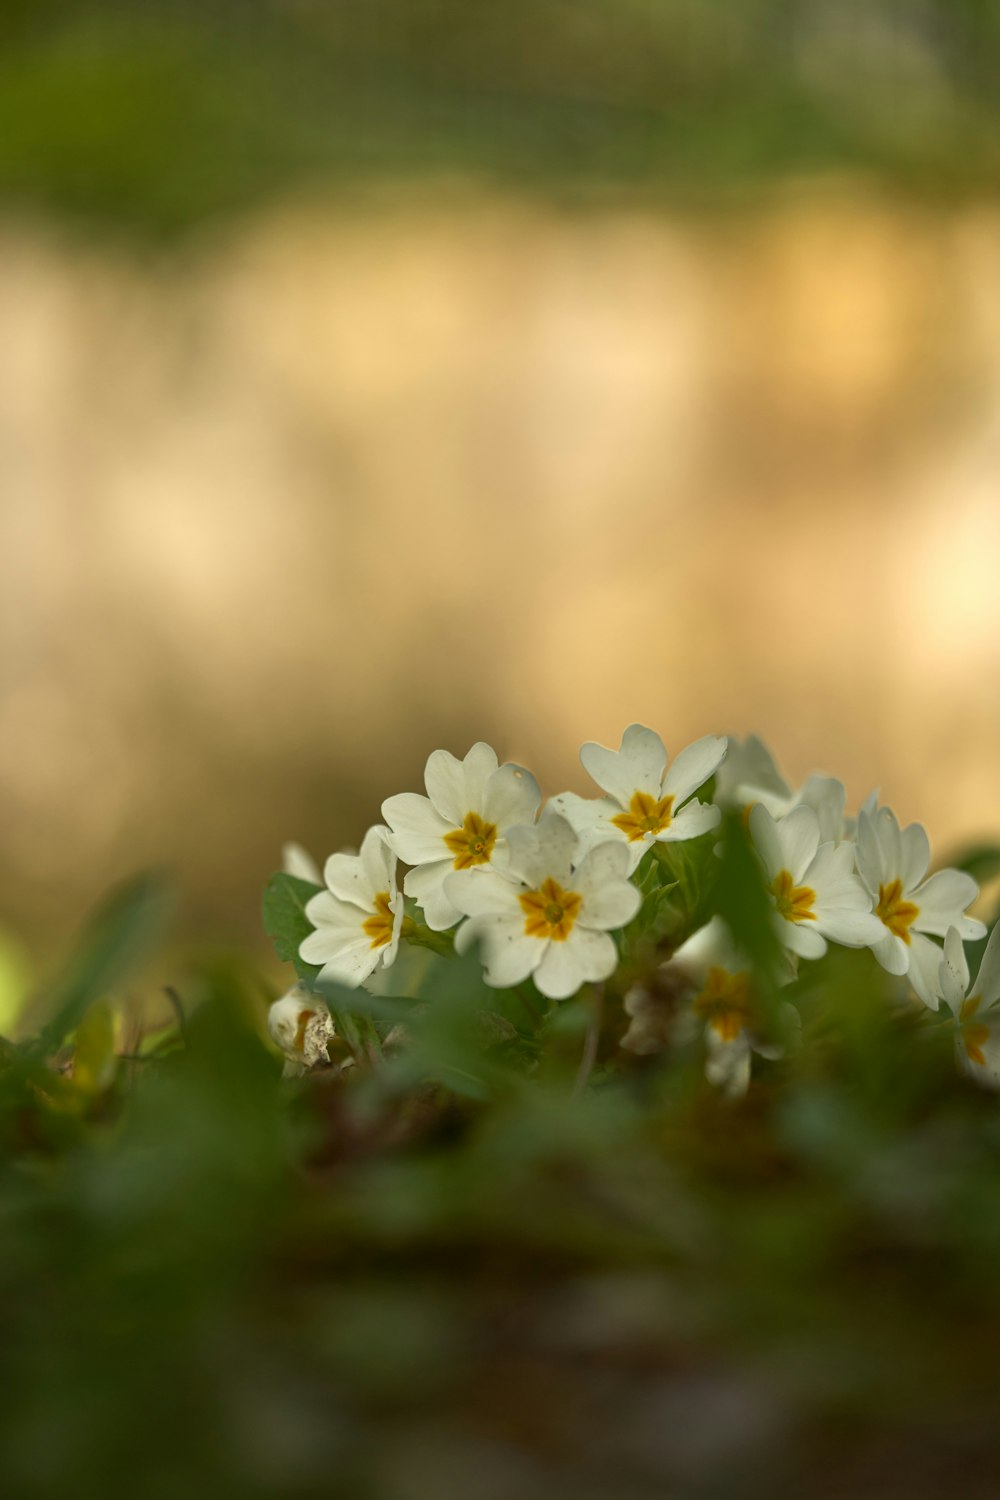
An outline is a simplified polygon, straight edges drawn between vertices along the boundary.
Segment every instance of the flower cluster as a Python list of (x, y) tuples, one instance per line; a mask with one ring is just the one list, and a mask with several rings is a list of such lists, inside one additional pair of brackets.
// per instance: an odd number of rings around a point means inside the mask
[[(628, 1025), (620, 1044), (633, 1052), (657, 1051), (695, 1033), (705, 1037), (708, 1077), (732, 1094), (746, 1090), (752, 1052), (774, 1057), (782, 1045), (762, 1027), (760, 975), (710, 901), (722, 851), (717, 832), (724, 819), (744, 827), (766, 898), (758, 930), (771, 926), (771, 945), (783, 956), (767, 979), (772, 991), (790, 983), (831, 945), (870, 950), (878, 964), (932, 1012), (945, 1003), (954, 1021), (961, 1067), (1000, 1087), (1000, 1005), (995, 1031), (990, 1011), (1000, 1000), (1000, 942), (995, 931), (972, 986), (963, 944), (986, 936), (985, 925), (967, 912), (979, 893), (973, 877), (955, 868), (928, 874), (931, 847), (921, 824), (903, 826), (873, 792), (854, 818), (847, 816), (845, 786), (833, 777), (813, 775), (797, 790), (788, 785), (762, 741), (705, 736), (670, 759), (656, 732), (636, 723), (625, 730), (618, 750), (587, 742), (579, 755), (599, 794), (588, 798), (566, 791), (543, 802), (538, 782), (523, 766), (503, 764), (487, 744), (477, 742), (462, 759), (438, 749), (427, 759), (424, 793), (400, 792), (382, 803), (382, 822), (368, 830), (357, 853), (333, 853), (320, 873), (302, 848), (286, 845), (286, 870), (322, 888), (304, 906), (311, 930), (300, 944), (299, 959), (318, 968), (318, 981), (356, 988), (395, 961), (401, 942), (439, 940), (459, 953), (478, 951), (487, 985), (506, 990), (529, 985), (544, 1000), (561, 1002), (591, 984), (618, 993)], [(271, 1025), (290, 1062), (322, 1036), (301, 995)], [(685, 859), (700, 864), (708, 897), (677, 905)], [(799, 1012), (783, 1003), (782, 1041), (792, 1035)]]

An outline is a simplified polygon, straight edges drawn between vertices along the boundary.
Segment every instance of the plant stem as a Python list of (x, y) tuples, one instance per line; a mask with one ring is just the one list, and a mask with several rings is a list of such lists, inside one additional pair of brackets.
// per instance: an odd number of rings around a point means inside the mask
[(592, 1002), (592, 1010), (586, 1033), (582, 1055), (572, 1092), (573, 1099), (579, 1097), (588, 1082), (596, 1060), (603, 1018), (603, 1009), (604, 987), (602, 983), (594, 987)]

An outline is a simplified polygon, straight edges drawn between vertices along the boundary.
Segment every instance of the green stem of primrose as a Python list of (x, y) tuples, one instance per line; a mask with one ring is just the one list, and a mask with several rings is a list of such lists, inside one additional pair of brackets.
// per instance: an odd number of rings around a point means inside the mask
[(413, 945), (426, 948), (440, 955), (449, 956), (454, 953), (454, 938), (450, 932), (435, 932), (425, 924), (419, 923), (411, 917), (405, 916), (402, 926), (402, 938)]
[(603, 1018), (603, 1009), (604, 987), (602, 983), (594, 986), (591, 1005), (591, 1015), (588, 1025), (584, 1043), (584, 1048), (572, 1092), (574, 1098), (578, 1097), (586, 1086), (596, 1061)]

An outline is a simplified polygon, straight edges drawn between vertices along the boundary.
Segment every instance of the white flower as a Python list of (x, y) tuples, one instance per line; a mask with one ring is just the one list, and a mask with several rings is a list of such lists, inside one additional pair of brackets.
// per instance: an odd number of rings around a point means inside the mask
[(539, 992), (556, 1001), (573, 995), (584, 982), (606, 979), (617, 965), (617, 951), (610, 932), (629, 923), (642, 903), (639, 891), (627, 880), (628, 852), (622, 843), (605, 843), (580, 857), (580, 843), (570, 824), (558, 814), (546, 813), (537, 825), (516, 827), (508, 831), (508, 858), (504, 871), (451, 873), (446, 880), (447, 897), (468, 917), (456, 936), (456, 948), (463, 953), (476, 941), (481, 941), (487, 984), (502, 988), (514, 986), (532, 976)]
[(778, 769), (770, 750), (757, 736), (750, 735), (744, 743), (730, 739), (728, 753), (717, 774), (715, 801), (721, 807), (743, 811), (746, 816), (757, 802), (762, 803), (776, 820), (780, 820), (799, 805), (811, 806), (819, 821), (821, 842), (840, 842), (846, 837), (853, 837), (854, 823), (845, 816), (846, 790), (842, 782), (831, 776), (812, 773), (797, 791), (793, 791)]
[(404, 879), (404, 891), (421, 905), (428, 926), (440, 932), (454, 925), (462, 915), (445, 893), (445, 878), (453, 872), (503, 865), (507, 854), (506, 833), (511, 826), (533, 822), (542, 796), (531, 773), (513, 763), (499, 766), (497, 755), (486, 743), (478, 742), (461, 761), (443, 749), (433, 752), (427, 762), (424, 778), (428, 796), (405, 792), (389, 797), (382, 805), (382, 813), (390, 828), (390, 844), (401, 859), (413, 866)]
[(282, 871), (294, 877), (318, 885), (323, 883), (321, 873), (317, 864), (310, 853), (300, 844), (291, 841), (284, 844), (282, 850)]
[(283, 1053), (286, 1061), (285, 1076), (299, 1074), (319, 1063), (328, 1061), (327, 1044), (336, 1034), (329, 1011), (325, 1003), (302, 984), (298, 984), (270, 1007), (267, 1024), (270, 1037)]
[(590, 800), (568, 792), (550, 799), (549, 808), (567, 818), (589, 848), (610, 839), (623, 841), (628, 847), (630, 874), (653, 843), (692, 839), (719, 825), (719, 808), (696, 800), (692, 794), (715, 774), (726, 753), (727, 739), (715, 736), (704, 737), (680, 752), (669, 767), (663, 740), (652, 730), (634, 723), (625, 730), (618, 752), (589, 741), (579, 752), (582, 765), (607, 796)]
[(1000, 1012), (991, 1010), (1000, 998), (1000, 923), (993, 930), (983, 956), (975, 982), (970, 986), (970, 974), (960, 933), (956, 927), (949, 928), (944, 944), (943, 957), (939, 970), (938, 991), (952, 1011), (956, 1027), (955, 1046), (959, 1069), (988, 1087), (1000, 1090)]
[(925, 879), (931, 852), (926, 831), (916, 822), (902, 829), (890, 808), (861, 810), (856, 849), (858, 871), (873, 900), (879, 925), (875, 939), (870, 944), (878, 962), (891, 974), (906, 975), (919, 998), (931, 1009), (939, 1008), (938, 982), (943, 950), (927, 934), (944, 938), (951, 926), (956, 928), (962, 940), (974, 940), (985, 935), (985, 925), (963, 913), (979, 892), (974, 878), (954, 869), (944, 869)]
[(821, 958), (827, 950), (827, 938), (849, 947), (868, 946), (877, 940), (881, 928), (871, 909), (871, 899), (854, 872), (854, 846), (848, 843), (821, 842), (819, 819), (813, 809), (801, 804), (777, 822), (762, 803), (756, 803), (749, 813), (749, 832), (764, 866), (769, 890), (775, 908), (777, 929), (784, 946), (805, 959)]
[[(687, 974), (695, 990), (691, 1003), (691, 1017), (696, 1024), (703, 1025), (707, 1052), (705, 1072), (709, 1081), (733, 1098), (746, 1093), (750, 1081), (752, 1052), (773, 1060), (783, 1054), (781, 1046), (764, 1042), (757, 1029), (757, 1008), (749, 958), (738, 948), (725, 922), (716, 916), (684, 942), (676, 951), (666, 967)], [(782, 1007), (787, 1029), (798, 1025), (798, 1013), (792, 1005)], [(794, 977), (791, 962), (778, 979), (783, 985)]]
[(309, 899), (304, 912), (315, 929), (300, 945), (300, 955), (306, 962), (322, 965), (319, 979), (357, 988), (380, 964), (388, 968), (396, 957), (404, 911), (403, 895), (397, 891), (396, 858), (387, 841), (387, 830), (379, 824), (365, 834), (359, 854), (334, 853), (327, 859), (324, 871), (326, 889)]

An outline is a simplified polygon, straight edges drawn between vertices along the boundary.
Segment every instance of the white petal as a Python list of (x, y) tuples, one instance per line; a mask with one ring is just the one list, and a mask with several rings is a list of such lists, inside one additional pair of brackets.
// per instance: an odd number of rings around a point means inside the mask
[(614, 751), (590, 741), (581, 748), (580, 757), (582, 763), (597, 785), (627, 808), (635, 791), (639, 790), (658, 798), (667, 760), (665, 748), (659, 735), (644, 726), (634, 724), (625, 729), (619, 751)]
[(985, 926), (979, 920), (964, 916), (965, 908), (975, 900), (979, 891), (976, 881), (967, 873), (952, 869), (946, 869), (937, 872), (912, 892), (912, 900), (920, 909), (914, 924), (915, 930), (944, 937), (949, 926), (955, 926), (964, 940), (976, 940), (985, 935)]
[(608, 843), (596, 847), (583, 858), (572, 876), (573, 887), (584, 899), (579, 921), (588, 927), (606, 930), (622, 928), (636, 915), (641, 904), (641, 894), (627, 879), (629, 852), (624, 844)]
[(498, 759), (493, 749), (481, 741), (476, 743), (461, 762), (446, 750), (435, 750), (428, 759), (425, 771), (425, 783), (428, 795), (435, 809), (454, 827), (460, 827), (469, 811), (481, 812), (487, 779), (498, 769)]
[(440, 859), (448, 852), (442, 841), (444, 836), (462, 823), (449, 822), (438, 813), (428, 798), (416, 793), (400, 793), (387, 798), (382, 805), (382, 815), (391, 830), (391, 842), (399, 857), (409, 864), (417, 865)]
[(784, 853), (778, 833), (778, 826), (771, 814), (763, 804), (758, 802), (751, 808), (748, 824), (750, 835), (754, 846), (763, 861), (768, 877), (773, 880), (784, 867)]
[(767, 794), (766, 804), (772, 812), (771, 800), (786, 804), (791, 796), (789, 786), (779, 772), (775, 761), (767, 745), (755, 735), (749, 735), (744, 743), (729, 737), (727, 756), (718, 769), (718, 801), (725, 806), (742, 806), (748, 801), (766, 800), (762, 794)]
[(691, 744), (678, 753), (669, 767), (663, 783), (663, 792), (674, 796), (678, 804), (682, 803), (716, 773), (726, 754), (727, 742), (725, 737), (708, 735)]
[(445, 879), (445, 892), (454, 907), (466, 917), (491, 917), (495, 916), (516, 917), (520, 910), (519, 897), (521, 888), (494, 871), (469, 869), (465, 871), (452, 871)]
[[(374, 904), (366, 910), (355, 904), (342, 901), (328, 890), (324, 890), (312, 897), (305, 905), (305, 915), (316, 930), (353, 935), (361, 931), (363, 922), (374, 910)], [(310, 942), (317, 936), (315, 932), (303, 941)], [(321, 962), (322, 958), (306, 958), (310, 962)]]
[(444, 883), (447, 877), (454, 872), (453, 860), (447, 859), (423, 865), (408, 871), (404, 879), (404, 892), (420, 905), (427, 925), (434, 931), (444, 931), (455, 925), (462, 915), (448, 898)]
[(362, 841), (358, 858), (375, 892), (394, 892), (396, 888), (396, 873), (397, 856), (388, 843), (388, 829), (383, 825), (375, 825), (367, 831)]
[(721, 811), (716, 805), (694, 800), (682, 807), (664, 832), (656, 836), (657, 840), (664, 842), (680, 841), (695, 838), (719, 825), (721, 818)]
[(620, 813), (622, 807), (610, 798), (585, 798), (571, 792), (564, 792), (550, 798), (546, 805), (545, 813), (556, 813), (566, 819), (578, 834), (585, 835), (599, 830), (607, 831), (609, 837), (627, 838), (624, 834), (610, 823), (610, 819)]
[(533, 824), (541, 799), (541, 791), (535, 778), (527, 770), (513, 764), (506, 764), (490, 775), (485, 785), (482, 803), (482, 816), (501, 830), (515, 824)]
[(942, 949), (929, 938), (911, 930), (909, 947), (910, 951), (909, 980), (918, 997), (931, 1009), (936, 1011), (939, 1007), (940, 996), (938, 991), (939, 973), (942, 961)]
[(900, 826), (892, 809), (884, 807), (876, 812), (874, 820), (876, 835), (882, 854), (882, 862), (885, 872), (884, 881), (902, 877), (903, 858)]
[(749, 967), (747, 960), (737, 950), (728, 927), (721, 917), (713, 916), (708, 923), (695, 931), (674, 953), (670, 963), (679, 965), (693, 974), (699, 974), (711, 967), (718, 966), (734, 974)]
[[(470, 929), (472, 935), (481, 940), (486, 982), (495, 988), (509, 988), (522, 982), (535, 971), (544, 957), (549, 940), (526, 936), (523, 918), (507, 918), (475, 918), (466, 923), (461, 931)], [(468, 937), (463, 945), (468, 948)]]
[(827, 944), (825, 939), (813, 923), (795, 923), (779, 917), (779, 937), (788, 949), (805, 959), (817, 959), (823, 957), (827, 950)]
[(706, 1079), (715, 1086), (722, 1088), (729, 1097), (740, 1097), (748, 1091), (751, 1073), (751, 1047), (745, 1033), (741, 1031), (732, 1041), (726, 1042), (710, 1024), (705, 1031), (707, 1053), (705, 1069)]
[(380, 964), (385, 949), (373, 949), (366, 938), (345, 947), (336, 955), (324, 964), (318, 977), (322, 981), (355, 988), (362, 984)]
[(498, 755), (487, 743), (477, 742), (468, 751), (463, 762), (465, 789), (465, 812), (472, 810), (482, 813), (488, 783), (499, 767)]
[(780, 843), (784, 862), (782, 868), (787, 869), (796, 885), (803, 884), (806, 871), (816, 855), (819, 845), (819, 822), (812, 808), (799, 805), (777, 824), (777, 836)]
[(969, 981), (969, 972), (963, 944), (957, 929), (951, 927), (945, 939), (943, 957), (939, 970), (937, 992), (948, 1004), (953, 1013), (957, 1016), (968, 991)]
[(535, 982), (540, 992), (549, 998), (557, 1000), (567, 998), (576, 992), (584, 982), (604, 980), (613, 972), (617, 962), (617, 950), (609, 934), (582, 927), (578, 923), (564, 942), (549, 941), (547, 951), (535, 974)]
[(913, 823), (900, 831), (901, 862), (899, 874), (905, 891), (911, 891), (925, 878), (930, 860), (930, 846), (926, 830), (918, 823)]
[(960, 1068), (982, 1086), (996, 1090), (1000, 1088), (1000, 1029), (992, 1026), (987, 1040), (980, 1045), (984, 1060), (983, 1064), (975, 1063), (968, 1053), (961, 1037), (956, 1038), (956, 1048)]
[(859, 815), (856, 839), (856, 857), (858, 871), (868, 890), (875, 896), (880, 886), (886, 882), (887, 878), (884, 859), (875, 814), (862, 809)]
[(579, 843), (577, 835), (568, 821), (559, 814), (546, 812), (536, 825), (512, 827), (507, 834), (508, 853), (507, 868), (511, 874), (520, 877), (530, 888), (535, 889), (548, 877), (552, 877), (562, 886), (569, 887), (573, 861), (579, 851)]
[(341, 901), (351, 903), (369, 915), (375, 911), (375, 897), (379, 890), (386, 890), (387, 886), (375, 886), (365, 869), (359, 856), (340, 853), (329, 855), (324, 868), (324, 882), (333, 895)]
[(814, 774), (808, 777), (796, 799), (798, 803), (811, 807), (817, 816), (821, 842), (839, 842), (844, 836), (845, 821), (846, 791), (843, 783), (834, 777)]
[[(830, 911), (817, 911), (817, 928), (828, 938), (844, 946), (857, 948), (868, 947), (880, 942), (884, 928), (879, 918), (865, 907), (855, 908), (842, 905)], [(865, 895), (859, 882), (858, 888)]]
[(891, 974), (901, 976), (907, 974), (910, 963), (910, 951), (908, 945), (880, 922), (882, 932), (878, 940), (870, 943), (871, 951), (881, 967)]
[(304, 847), (295, 842), (286, 842), (282, 849), (282, 868), (285, 873), (317, 885), (322, 884), (322, 876), (316, 862)]
[(993, 929), (981, 962), (972, 993), (979, 996), (984, 1007), (993, 1006), (1000, 998), (1000, 922)]

